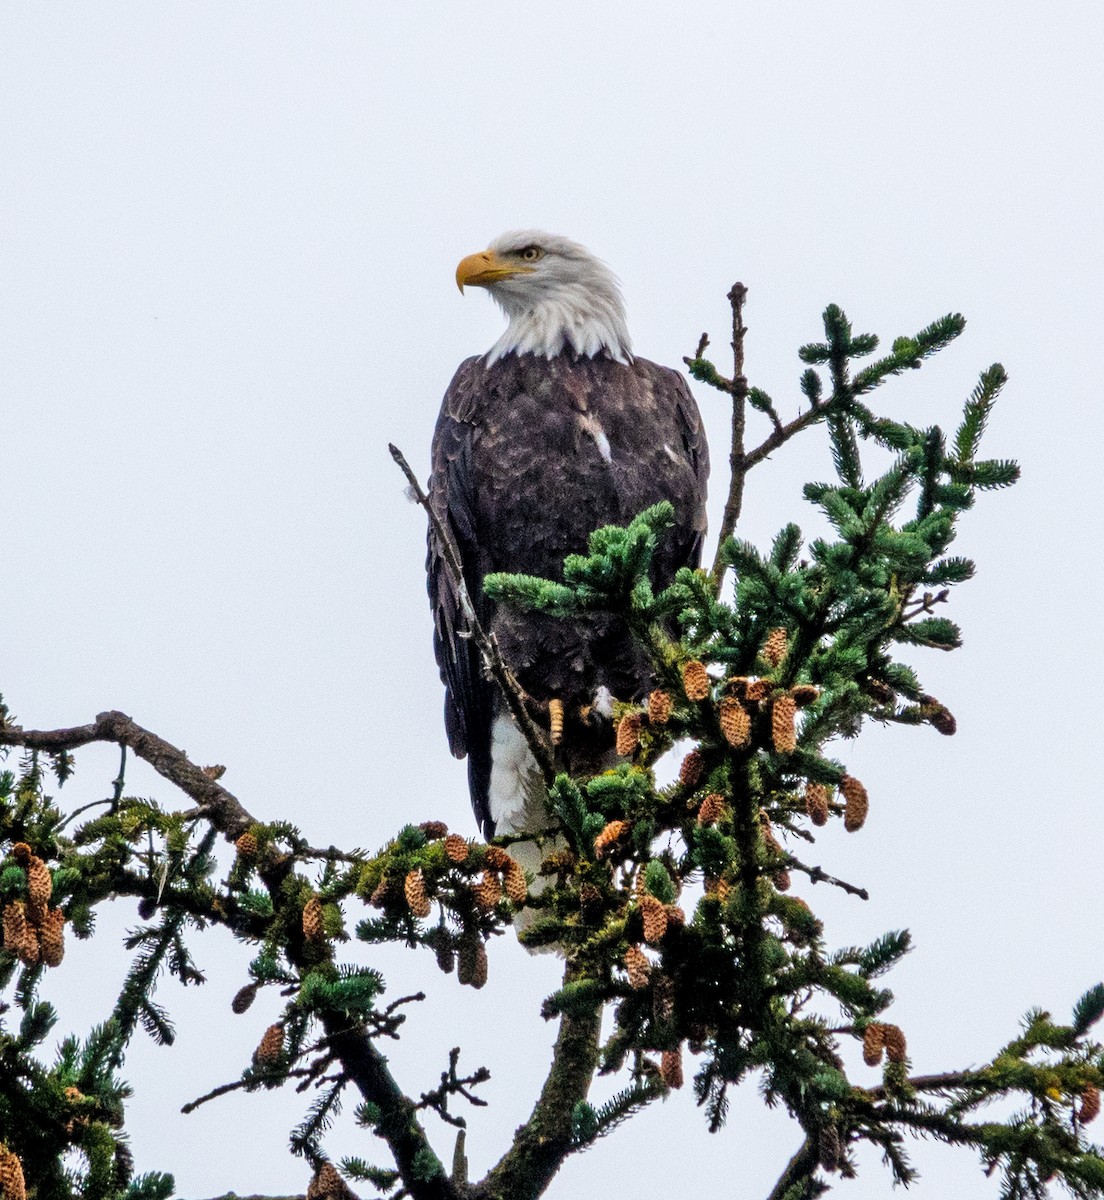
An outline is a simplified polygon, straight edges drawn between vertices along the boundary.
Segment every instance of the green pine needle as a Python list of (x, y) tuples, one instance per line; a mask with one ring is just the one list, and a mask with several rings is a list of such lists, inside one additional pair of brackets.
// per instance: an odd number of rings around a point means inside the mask
[(1097, 983), (1078, 999), (1074, 1007), (1072, 1021), (1072, 1026), (1076, 1037), (1082, 1037), (1104, 1014), (1104, 983)]
[(964, 407), (963, 418), (955, 437), (955, 451), (959, 462), (969, 462), (974, 460), (987, 422), (993, 406), (1008, 377), (1001, 363), (995, 363), (980, 375), (979, 381)]

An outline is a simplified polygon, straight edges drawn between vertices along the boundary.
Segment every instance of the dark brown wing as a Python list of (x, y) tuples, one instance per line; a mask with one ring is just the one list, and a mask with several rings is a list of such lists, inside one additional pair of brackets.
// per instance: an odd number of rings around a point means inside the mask
[[(482, 830), (490, 825), (488, 797), (491, 766), (491, 728), (495, 713), (495, 687), (485, 678), (477, 649), (468, 636), (457, 590), (446, 566), (443, 548), (431, 527), (429, 532), (427, 562), (428, 589), (434, 618), (434, 651), (445, 689), (444, 718), (451, 753), (458, 758), (468, 757), (469, 785), (476, 817)], [(462, 362), (447, 390), (433, 438), (429, 500), (455, 545), (464, 568), (465, 584), (481, 622), (485, 619), (486, 607), (480, 582), (486, 571), (478, 538), (473, 450), (479, 436), (480, 383), (483, 372), (478, 357)]]
[[(525, 690), (540, 700), (555, 695), (570, 706), (590, 704), (599, 685), (621, 699), (636, 696), (648, 685), (652, 673), (645, 656), (618, 619), (599, 616), (568, 623), (539, 614), (499, 610), (483, 596), (482, 580), (489, 571), (514, 571), (561, 579), (564, 555), (585, 551), (588, 535), (601, 524), (624, 524), (659, 499), (673, 502), (677, 527), (659, 543), (654, 562), (654, 583), (666, 587), (679, 567), (698, 564), (704, 533), (708, 453), (697, 407), (681, 374), (643, 359), (627, 364), (562, 354), (551, 359), (509, 355), (490, 366), (475, 358), (462, 363), (447, 391), (434, 436), (430, 500), (460, 554), (466, 586), (481, 622), (494, 636)], [(466, 631), (456, 589), (446, 570), (442, 549), (431, 532), (428, 561), (429, 589), (435, 622), (435, 651), (446, 691), (445, 722), (452, 753), (469, 759), (469, 783), (475, 815), (487, 837), (494, 833), (489, 800), (493, 727), (499, 701)]]
[(682, 523), (678, 532), (684, 562), (675, 565), (699, 566), (706, 530), (706, 509), (707, 487), (710, 463), (707, 442), (699, 411), (684, 377), (676, 370), (647, 363), (657, 374), (657, 386), (670, 394), (683, 449), (692, 467), (695, 483), (693, 499), (688, 513), (679, 514)]

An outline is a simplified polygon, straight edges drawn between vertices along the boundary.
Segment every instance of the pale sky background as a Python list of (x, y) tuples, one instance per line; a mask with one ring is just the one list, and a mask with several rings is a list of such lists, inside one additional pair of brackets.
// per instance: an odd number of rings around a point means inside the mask
[[(918, 948), (889, 978), (917, 1072), (985, 1062), (1036, 1003), (1061, 1016), (1104, 971), (1100, 915), (1100, 435), (1102, 9), (1092, 4), (982, 2), (398, 4), (207, 3), (7, 3), (0, 12), (0, 388), (5, 561), (0, 688), (24, 725), (53, 728), (118, 706), (204, 762), (227, 763), (226, 785), (260, 818), (296, 820), (314, 843), (376, 848), (406, 822), (435, 817), (474, 835), (463, 768), (447, 755), (424, 589), (422, 513), (408, 503), (385, 444), (396, 441), (424, 478), (438, 401), (460, 359), (493, 343), (502, 319), (484, 294), (455, 291), (454, 264), (507, 228), (538, 226), (584, 241), (621, 275), (637, 352), (677, 366), (705, 328), (725, 347), (730, 283), (748, 284), (748, 373), (790, 416), (797, 410), (798, 344), (817, 338), (828, 301), (888, 341), (954, 309), (970, 318), (965, 335), (935, 362), (875, 396), (892, 416), (952, 426), (979, 370), (1000, 359), (1012, 377), (990, 427), (988, 454), (1021, 458), (1025, 479), (1013, 492), (983, 496), (954, 547), (980, 565), (949, 611), (965, 627), (965, 650), (916, 656), (924, 680), (959, 718), (959, 736), (875, 727), (836, 751), (869, 786), (873, 811), (861, 835), (826, 828), (812, 859), (871, 890), (869, 904), (798, 881), (838, 947), (909, 925)], [(284, 1147), (307, 1102), (291, 1093), (232, 1098), (181, 1117), (180, 1104), (239, 1074), (278, 1002), (268, 995), (244, 1018), (228, 1012), (250, 954), (219, 931), (195, 939), (210, 985), (186, 993), (167, 980), (158, 994), (179, 1024), (174, 1051), (137, 1039), (125, 1072), (137, 1090), (128, 1121), (139, 1170), (171, 1170), (186, 1197), (304, 1189), (308, 1172)], [(377, 954), (394, 995), (431, 989), (389, 1055), (408, 1093), (433, 1087), (453, 1044), (494, 1073), (468, 1135), (473, 1177), (496, 1158), (533, 1101), (554, 1031), (536, 1013), (558, 970), (502, 939), (491, 948), (490, 985), (477, 994), (438, 974), (427, 955)], [(568, 1164), (548, 1194), (558, 1200), (626, 1190), (764, 1196), (800, 1140), (784, 1113), (763, 1111), (752, 1083), (735, 1098), (728, 1128), (711, 1138), (687, 1088)], [(46, 981), (67, 1029), (85, 1030), (108, 1010), (126, 966), (115, 946), (135, 912), (121, 903)], [(831, 470), (820, 431), (753, 473), (742, 532), (763, 545), (787, 519), (814, 525), (799, 485)], [(971, 1152), (916, 1144), (917, 1197), (996, 1197)], [(108, 749), (83, 752), (61, 799), (71, 806), (106, 794), (118, 757)], [(716, 394), (697, 389), (714, 445), (713, 527), (725, 488), (726, 412)], [(876, 1153), (863, 1152), (860, 1178), (832, 1194), (869, 1199), (890, 1191)], [(344, 1120), (329, 1148), (389, 1164), (385, 1150)], [(128, 789), (174, 803), (170, 787), (134, 767)], [(441, 1158), (451, 1158), (452, 1132), (434, 1129)]]

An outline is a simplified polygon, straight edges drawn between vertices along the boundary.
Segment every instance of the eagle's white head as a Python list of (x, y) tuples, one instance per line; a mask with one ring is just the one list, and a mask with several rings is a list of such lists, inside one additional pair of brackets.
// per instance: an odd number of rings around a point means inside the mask
[(592, 357), (604, 352), (617, 362), (628, 363), (633, 359), (619, 284), (611, 270), (582, 246), (565, 238), (533, 230), (506, 233), (492, 242), (487, 250), (465, 257), (457, 267), (456, 280), (462, 292), (465, 285), (484, 286), (509, 317), (508, 329), (487, 354), (488, 365), (511, 352), (552, 358), (568, 347), (581, 356)]

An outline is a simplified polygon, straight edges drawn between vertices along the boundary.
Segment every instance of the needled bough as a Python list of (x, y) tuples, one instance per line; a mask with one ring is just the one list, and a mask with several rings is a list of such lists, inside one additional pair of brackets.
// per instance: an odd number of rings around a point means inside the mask
[[(816, 1171), (855, 1173), (854, 1145), (865, 1140), (882, 1150), (898, 1183), (913, 1179), (900, 1136), (912, 1130), (978, 1146), (987, 1166), (1002, 1171), (1010, 1195), (1028, 1178), (1087, 1179), (1097, 1171), (1104, 1196), (1104, 1165), (1079, 1132), (1098, 1112), (1104, 1050), (1082, 1032), (1052, 1034), (1051, 1092), (1065, 1100), (1012, 1123), (969, 1124), (967, 1113), (1001, 1094), (1037, 1096), (1045, 1073), (1029, 1057), (1042, 1043), (1022, 1040), (983, 1069), (929, 1085), (908, 1078), (909, 1054), (903, 1029), (884, 1018), (893, 998), (878, 979), (908, 951), (908, 934), (889, 933), (868, 947), (831, 952), (803, 884), (826, 881), (864, 899), (866, 891), (803, 859), (803, 844), (832, 833), (834, 816), (848, 833), (865, 828), (871, 807), (867, 788), (837, 756), (868, 721), (955, 730), (949, 708), (925, 692), (911, 661), (918, 648), (954, 650), (961, 632), (941, 611), (955, 585), (972, 577), (973, 563), (948, 553), (963, 517), (982, 493), (1016, 481), (1015, 464), (977, 457), (981, 436), (1005, 377), (999, 366), (982, 374), (954, 435), (877, 415), (866, 403), (874, 389), (942, 349), (962, 331), (961, 317), (945, 317), (876, 358), (877, 338), (856, 333), (834, 305), (824, 313), (825, 341), (802, 347), (804, 411), (784, 426), (765, 393), (746, 388), (742, 399), (770, 417), (774, 428), (758, 450), (734, 452), (735, 488), (713, 572), (682, 568), (666, 588), (653, 588), (648, 561), (666, 525), (652, 509), (622, 530), (606, 528), (591, 537), (588, 555), (569, 558), (560, 581), (497, 575), (488, 588), (498, 603), (573, 618), (602, 611), (621, 620), (650, 659), (655, 684), (646, 695), (620, 696), (615, 745), (621, 764), (588, 780), (556, 779), (550, 795), (572, 852), (549, 874), (542, 919), (581, 977), (545, 1004), (548, 1012), (579, 1011), (601, 994), (617, 1001), (615, 1026), (601, 1049), (602, 1070), (612, 1073), (645, 1059), (667, 1088), (681, 1085), (684, 1053), (696, 1055), (694, 1091), (713, 1129), (724, 1123), (731, 1087), (760, 1071), (769, 1101), (785, 1103), (814, 1148), (786, 1195), (820, 1194)], [(837, 478), (804, 487), (830, 532), (806, 542), (796, 524), (785, 525), (765, 552), (733, 535), (743, 474), (799, 431), (818, 425), (827, 435)], [(841, 1009), (868, 1066), (883, 1068), (882, 1091), (849, 1080), (830, 1013)], [(740, 373), (728, 380), (703, 359), (704, 340), (690, 370), (705, 382), (741, 399)], [(659, 787), (651, 770), (660, 753), (688, 742), (674, 784)], [(705, 884), (690, 913), (673, 902), (686, 881)], [(871, 446), (887, 464), (871, 477), (863, 464)]]

